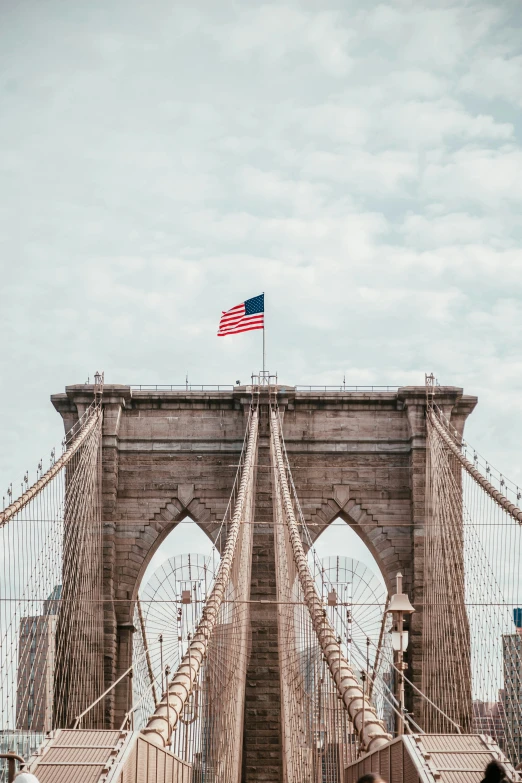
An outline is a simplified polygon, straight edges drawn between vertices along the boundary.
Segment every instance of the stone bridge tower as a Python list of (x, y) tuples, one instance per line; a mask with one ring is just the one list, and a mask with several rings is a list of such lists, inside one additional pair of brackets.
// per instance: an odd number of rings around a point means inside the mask
[[(156, 390), (109, 384), (104, 388), (103, 485), (105, 636), (105, 682), (110, 684), (131, 665), (134, 603), (145, 569), (161, 542), (188, 515), (213, 539), (225, 510), (243, 441), (250, 394), (246, 386), (214, 391)], [(404, 573), (404, 586), (417, 610), (411, 621), (409, 676), (420, 686), (422, 666), (423, 543), (425, 506), (426, 435), (424, 387), (404, 387), (394, 391), (301, 391), (291, 387), (278, 387), (278, 402), (283, 414), (284, 435), (298, 495), (313, 537), (317, 537), (335, 518), (342, 518), (358, 534), (373, 554), (391, 592), (398, 569)], [(277, 631), (275, 607), (252, 604), (252, 652), (248, 675), (245, 715), (244, 781), (279, 780), (280, 752), (279, 688), (273, 677), (278, 673)], [(262, 395), (256, 506), (252, 583), (252, 598), (275, 599), (273, 538), (269, 523), (272, 518), (270, 471), (261, 467), (269, 464), (267, 396)], [(51, 398), (68, 430), (93, 400), (93, 386), (75, 385)], [(460, 433), (477, 398), (465, 395), (459, 387), (438, 387), (437, 401)], [(106, 700), (105, 726), (119, 726), (129, 706), (130, 685), (126, 682)]]

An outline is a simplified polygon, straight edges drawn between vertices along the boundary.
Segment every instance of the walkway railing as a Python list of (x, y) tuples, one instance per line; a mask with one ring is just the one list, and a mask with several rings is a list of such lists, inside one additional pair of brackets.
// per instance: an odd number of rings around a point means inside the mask
[(395, 392), (401, 387), (397, 385), (349, 385), (345, 384), (331, 385), (302, 385), (298, 384), (293, 387), (297, 391), (301, 392), (306, 391), (314, 392), (314, 391), (337, 392)]
[(175, 391), (179, 392), (186, 391), (215, 391), (228, 392), (232, 391), (236, 387), (232, 384), (187, 384), (131, 384), (130, 386), (131, 390), (142, 391)]
[[(175, 392), (212, 391), (231, 392), (241, 384), (200, 384), (187, 383), (183, 384), (130, 384), (131, 390), (142, 391), (170, 391)], [(299, 392), (315, 392), (319, 391), (330, 392), (395, 392), (401, 387), (398, 385), (349, 385), (345, 384), (329, 385), (303, 385), (299, 384), (294, 386), (286, 386)], [(250, 388), (251, 384), (247, 383), (242, 385)]]

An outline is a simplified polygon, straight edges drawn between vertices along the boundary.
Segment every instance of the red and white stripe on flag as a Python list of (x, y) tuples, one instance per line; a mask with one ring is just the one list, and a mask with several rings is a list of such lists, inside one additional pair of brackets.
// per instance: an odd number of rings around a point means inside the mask
[[(223, 313), (220, 320), (217, 336), (225, 336), (242, 332), (264, 328), (264, 303), (262, 297), (255, 297), (261, 301), (261, 306), (252, 306), (251, 303), (255, 300), (249, 300), (238, 305)], [(252, 310), (257, 310), (257, 312), (252, 312)]]

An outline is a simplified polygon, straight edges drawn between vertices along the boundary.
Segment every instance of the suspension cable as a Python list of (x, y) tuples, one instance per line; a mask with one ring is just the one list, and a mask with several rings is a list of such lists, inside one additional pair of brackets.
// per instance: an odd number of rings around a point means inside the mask
[[(315, 564), (320, 568), (320, 564), (311, 535), (300, 504), (289, 463), (289, 461), (284, 438), (281, 438), (281, 446), (284, 457), (284, 461), (287, 467), (287, 477), (300, 522), (299, 523), (305, 536), (313, 555)], [(405, 681), (422, 699), (439, 713), (456, 729), (458, 733), (462, 732), (461, 726), (449, 717), (449, 715), (436, 704), (401, 671), (396, 666), (393, 661), (385, 657), (386, 663), (393, 670), (402, 675)], [(336, 614), (343, 629), (347, 630), (345, 620), (336, 608)], [(407, 721), (416, 726), (407, 712), (402, 717)], [(372, 693), (375, 677), (370, 677), (370, 697)], [(326, 579), (331, 588), (333, 588), (333, 584), (326, 573)], [(276, 411), (280, 429), (281, 431), (281, 419), (278, 411)], [(363, 630), (353, 617), (352, 621), (361, 631)], [(387, 613), (383, 611), (383, 623)], [(382, 624), (381, 629), (381, 637), (384, 626)], [(375, 643), (371, 639), (371, 644), (375, 647)]]
[(248, 440), (244, 465), (235, 507), (223, 555), (212, 590), (205, 604), (201, 619), (185, 654), (163, 697), (142, 732), (147, 735), (149, 741), (160, 747), (168, 747), (171, 735), (178, 723), (185, 705), (192, 692), (208, 648), (209, 641), (217, 621), (219, 610), (224, 599), (229, 581), (243, 515), (253, 491), (254, 464), (256, 460), (258, 425), (258, 410), (252, 410), (248, 424)]
[(97, 424), (100, 416), (102, 415), (102, 409), (98, 402), (93, 402), (84, 415), (85, 419), (78, 433), (74, 438), (62, 456), (52, 465), (48, 471), (18, 498), (0, 513), (0, 527), (2, 527), (34, 499), (64, 467), (76, 453), (87, 439)]
[(442, 425), (432, 409), (429, 412), (430, 420), (445, 444), (460, 462), (469, 474), (488, 494), (500, 507), (513, 517), (517, 522), (522, 523), (522, 510), (518, 508), (515, 504), (511, 502), (488, 481), (472, 464), (462, 453), (460, 447)]
[(372, 705), (366, 697), (344, 655), (337, 640), (333, 627), (327, 617), (318, 594), (308, 566), (295, 517), (282, 454), (280, 430), (276, 411), (271, 409), (271, 435), (279, 484), (293, 553), (305, 599), (320, 646), (340, 696), (345, 705), (365, 751), (374, 750), (386, 744), (392, 738), (386, 732)]

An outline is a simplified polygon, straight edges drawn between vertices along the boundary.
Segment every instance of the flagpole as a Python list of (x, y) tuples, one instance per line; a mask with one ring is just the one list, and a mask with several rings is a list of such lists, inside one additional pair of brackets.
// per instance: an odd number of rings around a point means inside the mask
[[(263, 371), (263, 375), (264, 377), (265, 369), (265, 317), (263, 317), (263, 360), (262, 365)], [(263, 293), (263, 311), (264, 309), (264, 291)]]

